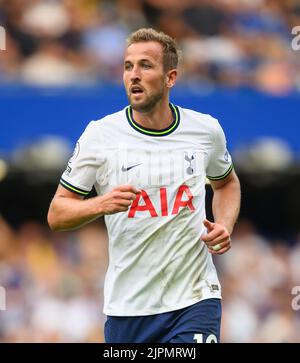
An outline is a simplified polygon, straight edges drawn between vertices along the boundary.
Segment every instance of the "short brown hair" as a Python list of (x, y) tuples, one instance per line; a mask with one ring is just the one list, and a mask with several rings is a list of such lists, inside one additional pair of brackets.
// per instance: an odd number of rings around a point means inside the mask
[(127, 47), (135, 43), (144, 42), (148, 42), (152, 41), (157, 42), (161, 44), (163, 48), (163, 62), (164, 70), (167, 71), (172, 69), (176, 69), (178, 65), (179, 55), (180, 51), (177, 43), (175, 39), (164, 33), (151, 28), (141, 28), (131, 34), (127, 40)]

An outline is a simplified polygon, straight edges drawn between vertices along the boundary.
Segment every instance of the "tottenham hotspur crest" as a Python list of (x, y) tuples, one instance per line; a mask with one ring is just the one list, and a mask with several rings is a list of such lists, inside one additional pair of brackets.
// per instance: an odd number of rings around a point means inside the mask
[(194, 169), (193, 162), (195, 160), (195, 156), (193, 152), (193, 154), (189, 156), (188, 153), (185, 153), (185, 159), (189, 164), (186, 170), (187, 174), (192, 175), (194, 173)]

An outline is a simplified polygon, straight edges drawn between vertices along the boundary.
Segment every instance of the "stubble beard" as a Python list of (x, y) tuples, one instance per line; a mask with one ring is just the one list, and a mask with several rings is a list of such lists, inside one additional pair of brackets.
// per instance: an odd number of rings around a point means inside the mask
[(134, 110), (141, 113), (146, 113), (150, 112), (154, 109), (157, 104), (163, 97), (163, 90), (161, 90), (158, 92), (150, 96), (146, 96), (146, 97), (145, 101), (141, 103), (137, 103), (133, 102), (130, 96), (128, 96), (129, 102), (133, 110)]

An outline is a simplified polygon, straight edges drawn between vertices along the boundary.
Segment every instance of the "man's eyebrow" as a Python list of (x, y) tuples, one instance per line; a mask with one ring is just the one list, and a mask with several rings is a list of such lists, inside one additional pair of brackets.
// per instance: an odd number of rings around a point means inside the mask
[(145, 62), (154, 63), (153, 60), (149, 59), (143, 59), (139, 61), (141, 62)]
[[(143, 59), (138, 60), (138, 62), (152, 62), (150, 63), (154, 62), (150, 59), (143, 58)], [(133, 62), (129, 60), (125, 60), (124, 62), (125, 64), (127, 63), (131, 63)]]

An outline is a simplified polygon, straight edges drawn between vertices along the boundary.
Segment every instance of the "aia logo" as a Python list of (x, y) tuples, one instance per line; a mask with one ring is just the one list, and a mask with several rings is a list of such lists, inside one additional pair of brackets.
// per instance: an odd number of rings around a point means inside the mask
[(128, 218), (134, 218), (137, 211), (138, 212), (149, 212), (151, 217), (174, 215), (178, 214), (180, 208), (189, 208), (190, 212), (195, 212), (195, 208), (193, 204), (193, 195), (191, 191), (187, 185), (181, 185), (178, 190), (173, 204), (171, 209), (169, 212), (167, 193), (167, 188), (160, 188), (159, 190), (160, 210), (155, 209), (154, 205), (151, 199), (146, 191), (142, 190), (141, 194), (137, 195), (136, 199), (133, 202), (129, 210)]

